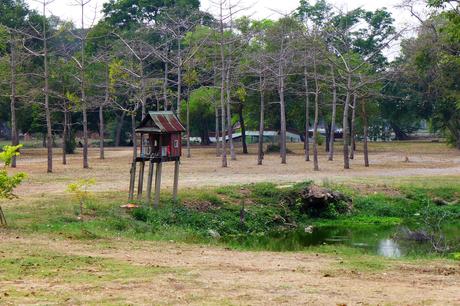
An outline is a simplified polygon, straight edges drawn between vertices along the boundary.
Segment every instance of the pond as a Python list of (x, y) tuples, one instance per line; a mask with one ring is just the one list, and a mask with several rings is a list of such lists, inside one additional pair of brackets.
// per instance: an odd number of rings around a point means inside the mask
[[(268, 235), (232, 238), (229, 244), (235, 243), (246, 248), (253, 249), (276, 251), (299, 251), (313, 246), (328, 245), (342, 245), (358, 249), (368, 254), (374, 254), (386, 257), (396, 258), (413, 255), (427, 255), (434, 252), (431, 243), (426, 241), (412, 237), (412, 239), (407, 239), (407, 233), (411, 231), (409, 227), (403, 226), (384, 226), (372, 225), (352, 226), (352, 227), (340, 225), (341, 226), (324, 226), (308, 228), (287, 232), (279, 232)], [(460, 222), (443, 226), (443, 234), (449, 246), (457, 250), (460, 248)]]

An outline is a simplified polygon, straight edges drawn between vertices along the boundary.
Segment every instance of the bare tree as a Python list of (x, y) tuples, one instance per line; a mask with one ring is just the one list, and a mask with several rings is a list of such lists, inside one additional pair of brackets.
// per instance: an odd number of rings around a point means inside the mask
[(221, 120), (221, 126), (222, 148), (222, 167), (228, 167), (227, 155), (226, 134), (226, 115), (225, 117), (226, 109), (225, 91), (226, 69), (226, 59), (225, 50), (226, 46), (225, 35), (225, 19), (228, 17), (224, 15), (224, 8), (225, 0), (220, 0), (215, 3), (219, 9), (219, 28), (218, 32), (219, 34), (218, 41), (220, 53), (220, 59), (221, 63), (220, 72), (220, 98)]
[(227, 161), (226, 134), (225, 126), (226, 126), (225, 119), (226, 121), (225, 115), (226, 111), (225, 110), (225, 88), (226, 66), (225, 47), (224, 24), (224, 20), (223, 9), (224, 1), (220, 1), (219, 4), (220, 13), (219, 18), (220, 16), (219, 23), (219, 35), (220, 33), (219, 41), (220, 49), (221, 71), (221, 89), (220, 87), (221, 92), (220, 96), (221, 106), (221, 125), (222, 131), (221, 135), (222, 139), (222, 167), (227, 167), (228, 165)]
[(87, 35), (85, 32), (85, 26), (84, 19), (85, 17), (84, 12), (85, 6), (93, 0), (76, 0), (76, 3), (80, 6), (81, 10), (81, 59), (79, 67), (80, 67), (81, 100), (82, 104), (83, 126), (83, 168), (89, 168), (88, 159), (88, 128), (87, 105), (85, 77), (86, 69), (85, 54), (85, 50)]
[[(150, 77), (145, 72), (145, 68), (148, 60), (152, 55), (156, 53), (156, 50), (145, 41), (141, 39), (129, 41), (118, 34), (114, 33), (120, 40), (125, 46), (129, 54), (131, 54), (137, 62), (137, 66), (133, 66), (130, 68), (126, 67), (122, 69), (138, 81), (138, 94), (136, 94), (138, 100), (135, 105), (139, 104), (141, 108), (142, 115), (142, 119), (144, 119), (146, 115), (147, 100), (148, 96), (147, 87), (147, 81)], [(167, 104), (165, 104), (165, 111), (167, 108)]]
[(330, 139), (328, 159), (329, 161), (333, 161), (334, 157), (334, 148), (335, 138), (336, 124), (337, 102), (337, 87), (335, 74), (333, 65), (331, 65), (331, 69), (332, 91), (332, 107), (331, 124)]
[(270, 31), (268, 39), (273, 48), (274, 51), (267, 53), (270, 61), (268, 68), (270, 72), (277, 81), (277, 90), (279, 98), (280, 112), (280, 149), (281, 163), (286, 165), (287, 161), (286, 134), (286, 92), (287, 88), (286, 84), (287, 78), (291, 73), (291, 70), (294, 68), (292, 64), (295, 55), (294, 36), (295, 32), (294, 29), (297, 25), (295, 21), (289, 16), (285, 16), (278, 21), (276, 26)]
[(315, 87), (315, 112), (314, 117), (313, 140), (313, 149), (314, 167), (314, 171), (319, 171), (318, 150), (318, 131), (319, 109), (319, 100), (320, 92), (319, 81), (318, 70), (316, 48), (315, 48), (313, 56), (313, 68)]
[(365, 167), (369, 167), (369, 159), (368, 140), (368, 118), (366, 108), (366, 101), (363, 99), (361, 103), (362, 112), (363, 124), (363, 143), (364, 149), (363, 147), (364, 159), (364, 163)]
[(356, 92), (353, 96), (352, 114), (350, 132), (350, 159), (354, 159), (356, 147), (356, 130), (355, 132), (356, 118), (357, 98), (357, 94)]
[(39, 3), (42, 7), (43, 20), (41, 25), (42, 29), (38, 29), (35, 25), (30, 24), (33, 34), (28, 33), (24, 33), (27, 39), (30, 39), (40, 41), (43, 45), (42, 49), (37, 52), (27, 47), (24, 39), (23, 47), (34, 56), (41, 57), (43, 58), (43, 75), (42, 75), (44, 82), (43, 92), (44, 96), (44, 105), (46, 125), (46, 129), (47, 165), (47, 173), (53, 173), (53, 149), (52, 126), (51, 120), (50, 97), (50, 92), (49, 83), (50, 79), (49, 70), (49, 48), (48, 46), (50, 38), (48, 34), (48, 30), (47, 9), (48, 5), (52, 4), (56, 0), (32, 0), (35, 2)]
[[(184, 44), (184, 40), (188, 34), (196, 28), (201, 23), (199, 12), (193, 12), (186, 15), (178, 13), (175, 9), (172, 11), (166, 11), (162, 12), (163, 19), (156, 24), (154, 30), (158, 31), (165, 39), (164, 47), (154, 49), (155, 55), (165, 63), (164, 87), (163, 92), (165, 101), (167, 101), (167, 90), (170, 83), (177, 85), (176, 100), (177, 98), (176, 109), (177, 114), (180, 118), (182, 108), (184, 68), (193, 60), (196, 54), (206, 42), (208, 37), (206, 37), (190, 44)], [(170, 64), (176, 71), (177, 81), (169, 80), (170, 69), (169, 71)], [(175, 46), (174, 55), (171, 46)], [(169, 106), (168, 102), (165, 103)]]
[(264, 157), (264, 152), (263, 148), (264, 138), (265, 105), (265, 86), (266, 80), (265, 76), (261, 73), (259, 76), (260, 105), (260, 110), (259, 129), (258, 150), (258, 165), (262, 165), (262, 164)]
[(305, 52), (304, 74), (305, 97), (305, 134), (304, 145), (305, 157), (305, 161), (310, 161), (310, 140), (309, 135), (310, 131), (310, 95), (309, 88), (308, 75), (307, 56), (307, 52)]
[[(17, 87), (17, 64), (18, 66), (17, 57), (17, 50), (18, 46), (17, 41), (14, 34), (12, 34), (10, 40), (10, 74), (11, 92), (10, 99), (11, 117), (11, 121), (12, 145), (16, 147), (19, 143), (16, 115)], [(16, 156), (14, 155), (11, 162), (11, 167), (16, 169)]]

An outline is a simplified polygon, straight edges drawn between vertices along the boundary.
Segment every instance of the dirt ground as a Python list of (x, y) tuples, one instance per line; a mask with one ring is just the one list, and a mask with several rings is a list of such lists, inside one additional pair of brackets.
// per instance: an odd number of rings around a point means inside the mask
[[(165, 268), (164, 272), (142, 277), (130, 274), (124, 279), (113, 278), (109, 281), (67, 282), (51, 278), (24, 278), (12, 281), (0, 281), (0, 304), (46, 304), (39, 292), (54, 294), (57, 304), (83, 304), (140, 305), (154, 304), (185, 305), (332, 305), (460, 305), (460, 267), (440, 262), (414, 265), (397, 261), (390, 262), (386, 268), (372, 272), (361, 271), (350, 266), (349, 260), (334, 256), (304, 253), (241, 252), (220, 248), (169, 243), (116, 240), (88, 243), (67, 240), (45, 239), (41, 237), (4, 237), (0, 231), (0, 249), (8, 244), (31, 248), (51, 250), (57, 254), (99, 257), (117, 260), (118, 262), (135, 266)], [(104, 269), (96, 268), (76, 270), (80, 274), (105, 274)], [(21, 292), (35, 292), (35, 296), (28, 294), (13, 300), (10, 296), (12, 288)]]
[[(294, 153), (289, 155), (287, 164), (282, 166), (278, 154), (266, 154), (263, 166), (257, 166), (256, 148), (251, 146), (249, 155), (238, 154), (236, 161), (229, 161), (229, 168), (222, 168), (220, 157), (216, 157), (214, 147), (198, 147), (192, 149), (192, 159), (182, 158), (180, 176), (180, 187), (185, 188), (264, 182), (287, 183), (309, 180), (341, 182), (360, 181), (366, 182), (377, 181), (391, 181), (396, 178), (447, 175), (460, 175), (460, 151), (446, 148), (444, 143), (376, 143), (371, 145), (371, 168), (365, 168), (362, 161), (363, 157), (359, 149), (350, 170), (343, 170), (343, 158), (338, 150), (334, 162), (327, 161), (324, 151), (320, 155), (320, 172), (314, 172), (312, 162), (305, 162), (301, 144), (290, 144), (289, 149)], [(127, 191), (129, 182), (129, 174), (132, 152), (129, 148), (119, 149), (106, 149), (106, 160), (98, 160), (98, 149), (90, 149), (90, 169), (82, 170), (81, 154), (69, 155), (67, 167), (62, 165), (58, 149), (54, 161), (54, 174), (46, 174), (46, 151), (41, 149), (24, 149), (18, 164), (18, 170), (29, 173), (29, 179), (18, 191), (18, 195), (25, 196), (35, 195), (39, 193), (63, 193), (68, 184), (80, 178), (95, 178), (97, 183), (95, 189), (101, 191)], [(165, 164), (162, 185), (164, 189), (172, 188), (173, 164)]]
[[(15, 261), (31, 253), (51, 252), (55, 254), (110, 259), (133, 267), (166, 269), (162, 272), (149, 275), (130, 272), (123, 276), (105, 278), (111, 273), (97, 267), (73, 271), (78, 281), (50, 277), (48, 273), (59, 271), (59, 266), (54, 270), (14, 279), (2, 278), (2, 267), (0, 266), (0, 305), (35, 304), (68, 304), (75, 305), (98, 304), (123, 305), (153, 304), (196, 305), (265, 305), (269, 304), (300, 305), (460, 305), (460, 265), (452, 261), (435, 260), (407, 261), (378, 258), (367, 259), (359, 255), (349, 257), (308, 252), (277, 253), (265, 252), (243, 252), (203, 245), (186, 245), (173, 242), (153, 242), (117, 239), (88, 241), (32, 235), (0, 230), (0, 259)], [(343, 170), (339, 151), (335, 162), (328, 162), (323, 152), (320, 157), (320, 172), (313, 172), (311, 163), (304, 162), (301, 145), (289, 145), (294, 154), (289, 155), (287, 165), (281, 165), (278, 154), (266, 154), (263, 166), (256, 166), (255, 147), (250, 148), (252, 155), (238, 155), (238, 161), (229, 161), (229, 168), (222, 168), (213, 148), (193, 148), (191, 159), (182, 158), (180, 188), (263, 182), (287, 183), (308, 180), (355, 183), (361, 185), (384, 184), (407, 178), (424, 180), (436, 176), (460, 177), (460, 151), (446, 148), (444, 144), (419, 143), (401, 143), (397, 144), (372, 144), (371, 149), (371, 168), (362, 167), (362, 155), (359, 151), (350, 171)], [(98, 191), (127, 191), (131, 154), (130, 149), (107, 149), (105, 160), (99, 161), (97, 149), (91, 149), (90, 170), (81, 170), (81, 154), (69, 156), (69, 166), (60, 165), (60, 156), (56, 155), (53, 174), (46, 174), (46, 151), (39, 149), (25, 149), (18, 163), (18, 171), (28, 172), (29, 179), (18, 191), (18, 196), (35, 198), (41, 195), (65, 192), (66, 185), (80, 178), (96, 178)], [(172, 166), (167, 164), (162, 186), (168, 190), (172, 184)], [(384, 262), (384, 268), (362, 270), (367, 260)], [(101, 281), (81, 281), (82, 276), (101, 276)]]

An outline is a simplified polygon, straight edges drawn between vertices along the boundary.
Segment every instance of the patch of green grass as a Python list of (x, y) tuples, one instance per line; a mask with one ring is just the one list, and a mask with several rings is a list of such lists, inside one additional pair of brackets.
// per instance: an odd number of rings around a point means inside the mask
[(359, 226), (357, 227), (376, 226), (394, 226), (402, 224), (403, 219), (399, 217), (392, 217), (360, 215), (356, 215), (352, 216), (336, 219), (322, 219), (312, 220), (312, 224), (319, 226), (337, 226), (352, 227)]
[(337, 256), (337, 262), (334, 266), (338, 271), (342, 269), (361, 272), (372, 272), (381, 271), (390, 267), (399, 260), (395, 259), (390, 259), (370, 254), (364, 249), (341, 245), (318, 245), (320, 246), (309, 247), (308, 250), (310, 252), (323, 253)]
[[(160, 209), (154, 209), (144, 205), (138, 209), (128, 212), (119, 207), (125, 203), (125, 195), (120, 193), (105, 193), (95, 194), (91, 202), (86, 204), (83, 223), (78, 220), (78, 206), (68, 195), (47, 196), (25, 203), (17, 202), (14, 206), (10, 205), (5, 212), (12, 228), (24, 232), (52, 233), (73, 239), (90, 239), (121, 237), (132, 239), (159, 240), (172, 240), (180, 242), (225, 244), (235, 248), (251, 249), (286, 250), (300, 250), (305, 248), (294, 236), (284, 235), (281, 242), (271, 238), (273, 233), (290, 233), (311, 225), (318, 227), (333, 227), (337, 229), (351, 229), (363, 233), (376, 227), (383, 228), (387, 227), (392, 228), (401, 224), (421, 224), (421, 219), (428, 215), (435, 216), (448, 213), (448, 220), (459, 220), (460, 212), (460, 205), (438, 207), (432, 203), (429, 193), (433, 192), (447, 196), (456, 190), (456, 186), (446, 186), (429, 190), (418, 187), (402, 186), (400, 194), (390, 195), (379, 193), (368, 195), (359, 194), (348, 186), (338, 186), (328, 183), (328, 188), (342, 191), (353, 198), (354, 208), (351, 213), (327, 219), (314, 218), (301, 212), (296, 202), (300, 190), (311, 184), (311, 181), (284, 186), (268, 183), (184, 190), (180, 194), (178, 202), (174, 202), (169, 194), (162, 193)], [(217, 239), (213, 233), (218, 233), (221, 239)], [(243, 198), (246, 205), (242, 211)]]
[[(4, 252), (4, 256), (0, 260), (0, 281), (11, 281), (21, 279), (45, 279), (49, 281), (62, 281), (66, 283), (73, 283), (109, 281), (118, 280), (128, 281), (134, 278), (150, 277), (162, 273), (172, 273), (177, 271), (167, 268), (160, 268), (156, 267), (135, 265), (116, 260), (90, 256), (85, 256), (69, 255), (53, 252), (47, 249), (31, 248), (26, 250), (25, 246), (19, 246), (15, 243), (8, 252)], [(19, 248), (23, 252), (17, 252)], [(14, 246), (15, 251), (11, 250)]]
[[(52, 303), (61, 304), (87, 304), (85, 292), (90, 289), (93, 295), (90, 300), (97, 305), (106, 303), (111, 305), (125, 301), (126, 297), (117, 296), (112, 299), (101, 294), (106, 288), (114, 285), (122, 288), (137, 282), (154, 282), (165, 275), (171, 276), (178, 278), (188, 277), (188, 271), (176, 268), (137, 264), (122, 260), (92, 256), (88, 256), (63, 253), (65, 249), (61, 252), (48, 247), (35, 244), (27, 245), (13, 241), (8, 243), (3, 243), (0, 254), (0, 281), (3, 285), (0, 289), (0, 304), (48, 304)], [(73, 290), (77, 290), (83, 294), (77, 296)], [(98, 247), (98, 243), (94, 243), (94, 247)]]

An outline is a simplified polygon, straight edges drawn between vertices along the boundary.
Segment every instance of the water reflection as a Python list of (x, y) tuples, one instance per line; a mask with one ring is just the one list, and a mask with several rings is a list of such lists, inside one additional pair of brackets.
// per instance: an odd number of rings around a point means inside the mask
[[(302, 250), (311, 246), (328, 245), (343, 245), (358, 248), (365, 253), (377, 254), (381, 256), (395, 258), (418, 254), (428, 254), (432, 252), (431, 245), (427, 243), (395, 238), (401, 229), (399, 226), (339, 226), (332, 226), (312, 227), (308, 231), (303, 229), (298, 231), (278, 232), (271, 233), (263, 236), (237, 236), (232, 239), (238, 241), (238, 246), (244, 246), (252, 248), (275, 251), (289, 251)], [(457, 249), (459, 248), (460, 224), (458, 223), (448, 224), (443, 227), (443, 231), (447, 241)]]
[(402, 254), (401, 249), (397, 242), (392, 239), (384, 239), (379, 242), (379, 243), (377, 251), (378, 254), (385, 257), (399, 258)]

